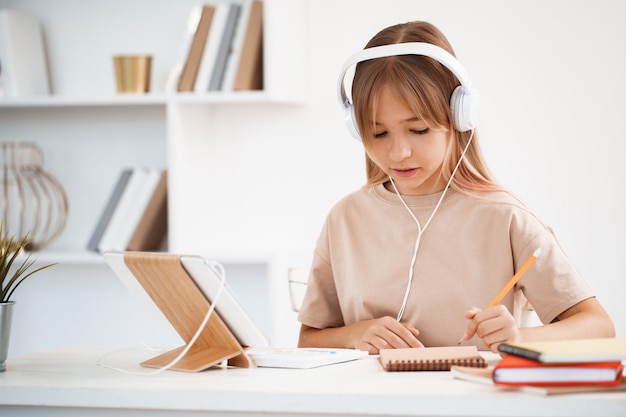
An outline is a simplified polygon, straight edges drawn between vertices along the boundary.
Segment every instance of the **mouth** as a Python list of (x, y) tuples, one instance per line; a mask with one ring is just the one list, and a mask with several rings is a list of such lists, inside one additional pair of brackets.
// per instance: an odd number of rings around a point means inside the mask
[(411, 177), (413, 175), (417, 172), (419, 168), (414, 168), (410, 169), (392, 169), (396, 176), (403, 178)]

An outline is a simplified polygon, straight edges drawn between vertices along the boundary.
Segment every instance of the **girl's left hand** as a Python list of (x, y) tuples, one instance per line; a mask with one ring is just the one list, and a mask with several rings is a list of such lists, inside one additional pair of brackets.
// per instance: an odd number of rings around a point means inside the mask
[(484, 310), (474, 307), (467, 310), (464, 315), (470, 322), (461, 340), (466, 341), (472, 338), (474, 334), (478, 335), (492, 352), (498, 353), (498, 347), (501, 343), (508, 342), (518, 342), (520, 338), (520, 333), (514, 318), (505, 306), (498, 305)]

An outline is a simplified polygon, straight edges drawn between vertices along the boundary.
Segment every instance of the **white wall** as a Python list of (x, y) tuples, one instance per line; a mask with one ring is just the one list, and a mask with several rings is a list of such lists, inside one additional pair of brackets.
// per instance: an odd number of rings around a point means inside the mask
[[(620, 134), (626, 103), (620, 99), (626, 91), (626, 62), (620, 53), (626, 30), (620, 19), (626, 13), (626, 5), (618, 1), (399, 1), (309, 1), (308, 25), (309, 33), (309, 105), (281, 113), (263, 109), (254, 115), (252, 126), (238, 126), (245, 148), (224, 150), (224, 161), (243, 157), (244, 174), (232, 176), (217, 188), (224, 193), (234, 185), (232, 202), (246, 219), (257, 215), (248, 204), (249, 172), (259, 173), (264, 209), (256, 218), (259, 230), (272, 225), (272, 246), (310, 250), (328, 208), (341, 196), (364, 183), (362, 150), (345, 129), (335, 90), (338, 71), (345, 58), (357, 50), (383, 26), (414, 19), (430, 20), (445, 32), (482, 95), (482, 114), (479, 132), (486, 158), (497, 179), (527, 201), (532, 208), (554, 228), (563, 246), (614, 319), (619, 335), (626, 336), (626, 316), (623, 304), (625, 289), (621, 260), (626, 224), (622, 215), (626, 205), (619, 169), (625, 147)], [(238, 116), (236, 109), (219, 109), (223, 122), (214, 127), (228, 138), (227, 129)], [(227, 241), (230, 224), (226, 223), (223, 229), (215, 228), (216, 235)], [(256, 236), (261, 243), (263, 232)]]
[[(428, 20), (437, 25), (448, 37), (482, 97), (482, 112), (479, 133), (486, 159), (497, 179), (519, 195), (554, 228), (561, 243), (614, 319), (619, 336), (626, 337), (626, 275), (621, 264), (626, 233), (626, 191), (621, 173), (625, 151), (623, 123), (626, 106), (626, 60), (622, 53), (626, 30), (622, 20), (626, 13), (626, 3), (619, 1), (384, 1), (310, 1), (311, 95), (308, 124), (311, 140), (319, 149), (318, 155), (325, 160), (323, 172), (316, 171), (317, 181), (307, 181), (303, 188), (313, 190), (313, 201), (320, 199), (325, 202), (335, 197), (335, 190), (342, 191), (357, 183), (352, 173), (362, 165), (353, 157), (360, 152), (343, 129), (334, 89), (338, 68), (347, 56), (358, 49), (379, 29), (390, 24), (412, 20)], [(326, 190), (336, 177), (345, 178), (330, 190)], [(292, 195), (295, 200), (306, 193)], [(308, 216), (317, 220), (316, 212)]]
[[(439, 26), (448, 37), (482, 95), (482, 114), (479, 132), (486, 158), (497, 179), (522, 197), (554, 228), (564, 247), (614, 319), (620, 336), (626, 336), (625, 275), (621, 267), (622, 238), (626, 233), (626, 198), (619, 171), (624, 150), (621, 114), (626, 112), (626, 63), (621, 53), (626, 32), (622, 19), (626, 14), (626, 4), (619, 0), (434, 1), (404, 0), (309, 0), (307, 18), (308, 44), (302, 46), (308, 52), (308, 100), (303, 106), (236, 107), (215, 108), (219, 121), (214, 128), (227, 142), (234, 127), (238, 137), (236, 145), (220, 147), (211, 158), (224, 162), (224, 181), (214, 189), (233, 210), (223, 210), (224, 218), (209, 232), (215, 240), (235, 249), (240, 236), (231, 234), (244, 219), (248, 219), (253, 237), (264, 236), (268, 227), (274, 232), (268, 238), (272, 251), (290, 253), (285, 263), (308, 258), (327, 210), (341, 196), (364, 183), (363, 157), (359, 144), (348, 136), (336, 97), (336, 77), (343, 60), (384, 26), (413, 19), (428, 20)], [(193, 0), (173, 2), (140, 0), (103, 2), (23, 0), (0, 0), (0, 7), (16, 7), (40, 13), (53, 49), (52, 76), (58, 94), (108, 94), (114, 89), (110, 56), (115, 52), (155, 52), (153, 92), (159, 90), (178, 51), (182, 23)], [(83, 140), (68, 129), (66, 139), (51, 131), (54, 141), (41, 140), (46, 156), (46, 168), (61, 179), (67, 189), (84, 190), (83, 179), (67, 169), (67, 143)], [(142, 148), (157, 147), (153, 160), (162, 162), (166, 150), (163, 136), (163, 130), (147, 128), (132, 132), (141, 141), (131, 149), (139, 154)], [(94, 225), (106, 195), (94, 195), (89, 205), (76, 194), (74, 204), (80, 206), (78, 216), (91, 216)], [(68, 223), (69, 231), (55, 244), (59, 247), (86, 240), (92, 230)], [(95, 144), (102, 158), (93, 165), (119, 164), (116, 151)], [(112, 133), (124, 136), (126, 132), (90, 131), (87, 139), (93, 143), (107, 143)], [(0, 137), (20, 131), (0, 115)], [(60, 48), (66, 41), (81, 47), (70, 51)], [(115, 179), (109, 175), (99, 182), (108, 187)], [(160, 110), (149, 110), (146, 119), (153, 120)], [(96, 323), (103, 320), (97, 311), (90, 311)], [(255, 189), (255, 204), (251, 204), (249, 189)], [(64, 304), (59, 302), (57, 311), (66, 313)], [(199, 179), (207, 168), (198, 167)], [(286, 319), (293, 322), (294, 316), (285, 312)], [(37, 127), (45, 134), (48, 125)], [(27, 298), (27, 288), (20, 296)]]

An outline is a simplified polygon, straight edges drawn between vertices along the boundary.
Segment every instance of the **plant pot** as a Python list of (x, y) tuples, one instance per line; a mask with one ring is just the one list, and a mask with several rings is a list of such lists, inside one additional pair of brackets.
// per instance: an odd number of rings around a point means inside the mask
[(6, 369), (6, 360), (8, 355), (10, 334), (13, 309), (15, 302), (13, 301), (9, 301), (0, 303), (0, 372), (4, 372)]

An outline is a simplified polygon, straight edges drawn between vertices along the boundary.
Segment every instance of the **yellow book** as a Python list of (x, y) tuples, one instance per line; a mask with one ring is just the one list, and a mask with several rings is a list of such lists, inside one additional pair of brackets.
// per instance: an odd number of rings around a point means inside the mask
[(525, 343), (504, 343), (499, 346), (499, 350), (504, 353), (513, 354), (544, 363), (570, 363), (593, 362), (621, 361), (626, 359), (626, 338), (593, 338), (589, 339), (580, 339), (553, 341), (527, 342)]

